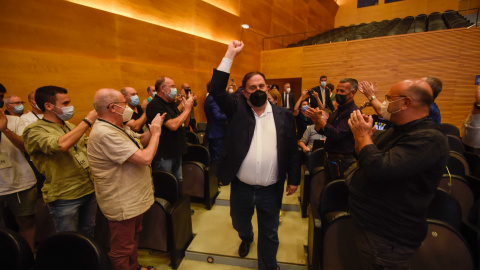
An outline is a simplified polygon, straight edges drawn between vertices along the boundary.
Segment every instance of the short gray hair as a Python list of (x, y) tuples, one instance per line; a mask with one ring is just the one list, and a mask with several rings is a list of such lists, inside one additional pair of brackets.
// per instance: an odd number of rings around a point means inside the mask
[(114, 89), (103, 88), (103, 89), (98, 90), (94, 97), (94, 100), (93, 105), (95, 109), (99, 115), (103, 115), (107, 110), (107, 106), (112, 103), (120, 101), (119, 100), (118, 95), (118, 91)]

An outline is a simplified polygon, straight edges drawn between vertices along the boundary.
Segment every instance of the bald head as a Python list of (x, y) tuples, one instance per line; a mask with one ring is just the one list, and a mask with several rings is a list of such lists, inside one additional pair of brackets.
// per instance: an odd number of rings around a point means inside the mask
[(114, 89), (113, 89), (104, 88), (97, 91), (94, 97), (94, 100), (93, 105), (100, 118), (108, 112), (108, 105), (115, 102), (119, 102), (122, 98), (122, 93)]
[(130, 95), (130, 94), (134, 92), (136, 94), (137, 91), (132, 87), (124, 87), (120, 92), (126, 97)]
[(189, 89), (190, 88), (189, 84), (185, 83), (184, 82), (181, 86), (181, 89)]

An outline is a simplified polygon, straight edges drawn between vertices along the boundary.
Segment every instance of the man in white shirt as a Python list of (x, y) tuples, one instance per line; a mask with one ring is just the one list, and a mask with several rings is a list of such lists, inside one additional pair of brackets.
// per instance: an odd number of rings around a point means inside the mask
[[(0, 207), (0, 221), (3, 217), (3, 213), (5, 202), (12, 212), (19, 227), (19, 233), (28, 243), (34, 252), (35, 226), (35, 214), (36, 210), (35, 205), (37, 195), (36, 180), (34, 174), (27, 161), (24, 155), (24, 142), (21, 135), (25, 126), (23, 122), (19, 117), (7, 115), (0, 109)], [(0, 95), (1, 97), (0, 104), (3, 108), (3, 96), (6, 91), (4, 87), (0, 83)]]
[(293, 112), (294, 111), (295, 101), (294, 93), (292, 93), (289, 82), (284, 85), (284, 91), (282, 95), (282, 103), (284, 108)]
[(36, 122), (38, 120), (43, 118), (43, 112), (40, 110), (35, 101), (35, 92), (32, 92), (28, 94), (28, 101), (32, 107), (32, 111), (31, 111), (20, 116), (20, 117), (25, 124), (25, 126), (27, 126), (32, 123)]
[(264, 75), (257, 71), (247, 73), (242, 81), (243, 91), (230, 95), (225, 91), (228, 81), (231, 65), (235, 56), (239, 54), (243, 48), (243, 41), (232, 41), (218, 69), (214, 71), (211, 84), (210, 94), (227, 117), (228, 123), (227, 131), (218, 168), (218, 176), (224, 184), (232, 183), (230, 201), (232, 224), (242, 241), (239, 248), (240, 257), (248, 256), (250, 245), (254, 240), (253, 229), (251, 221), (255, 208), (257, 212), (258, 230), (258, 269), (277, 269), (276, 255), (279, 243), (278, 235), (279, 215), (287, 172), (288, 180), (286, 190), (288, 196), (295, 192), (300, 181), (300, 167), (296, 142), (294, 117), (290, 111), (278, 106), (272, 106), (267, 100), (267, 88)]

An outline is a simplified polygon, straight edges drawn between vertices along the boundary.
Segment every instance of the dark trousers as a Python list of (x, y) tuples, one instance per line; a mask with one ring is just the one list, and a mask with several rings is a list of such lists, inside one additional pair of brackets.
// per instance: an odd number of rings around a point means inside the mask
[(410, 260), (416, 252), (417, 248), (405, 246), (389, 240), (359, 227), (355, 225), (355, 240), (359, 254), (360, 264), (362, 270), (405, 270), (410, 269)]
[(218, 162), (220, 160), (222, 144), (223, 144), (224, 137), (219, 137), (221, 138), (210, 138), (208, 139), (209, 145), (209, 150), (211, 157), (214, 162)]
[(277, 262), (276, 258), (279, 242), (278, 236), (279, 216), (279, 197), (277, 184), (265, 187), (259, 186), (254, 186), (246, 184), (235, 178), (231, 183), (230, 214), (232, 218), (232, 223), (234, 228), (243, 242), (251, 243), (254, 239), (253, 228), (251, 222), (255, 207), (257, 211), (258, 233), (258, 243), (257, 247), (258, 263), (258, 269), (263, 270), (277, 269)]
[(354, 163), (356, 162), (356, 160), (353, 156), (341, 157), (336, 156), (332, 157), (327, 154), (325, 159), (324, 166), (325, 181), (325, 185), (335, 180), (342, 179), (344, 179), (344, 174), (347, 169)]

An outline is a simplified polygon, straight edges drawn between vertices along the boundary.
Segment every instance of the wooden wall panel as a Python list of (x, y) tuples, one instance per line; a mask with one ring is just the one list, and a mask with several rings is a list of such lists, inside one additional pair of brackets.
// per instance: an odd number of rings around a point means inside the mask
[[(265, 37), (277, 33), (287, 34), (293, 31), (306, 31), (308, 24), (307, 18), (308, 6), (303, 0), (261, 0), (257, 1), (227, 0), (188, 0), (170, 1), (132, 0), (2, 0), (0, 12), (0, 54), (2, 61), (0, 68), (0, 82), (6, 86), (9, 94), (16, 94), (25, 99), (28, 93), (43, 85), (58, 85), (68, 89), (77, 112), (73, 120), (77, 122), (90, 110), (94, 92), (103, 87), (120, 89), (126, 86), (134, 87), (143, 101), (147, 96), (146, 87), (155, 83), (159, 76), (170, 76), (178, 86), (187, 81), (198, 96), (198, 105), (195, 109), (197, 120), (204, 121), (203, 104), (206, 94), (205, 84), (211, 77), (212, 69), (217, 67), (227, 48), (226, 43), (234, 39), (242, 39), (247, 45), (232, 67), (232, 76), (239, 87), (244, 74), (249, 71), (261, 69), (261, 53)], [(240, 23), (250, 23), (251, 30), (242, 30)], [(324, 19), (333, 26), (333, 18)], [(281, 47), (281, 43), (271, 42), (275, 46)], [(318, 5), (321, 0), (310, 0)]]
[[(302, 89), (310, 88), (317, 85), (320, 75), (324, 74), (328, 76), (328, 81), (336, 86), (343, 77), (351, 77), (361, 81), (365, 80), (377, 82), (378, 86), (377, 96), (383, 101), (383, 97), (393, 84), (404, 79), (415, 79), (427, 76), (436, 76), (443, 80), (443, 90), (436, 101), (441, 111), (442, 121), (452, 123), (460, 127), (471, 108), (475, 89), (475, 75), (478, 75), (478, 64), (480, 60), (480, 49), (477, 44), (480, 39), (480, 28), (458, 29), (370, 39), (270, 51), (262, 52), (262, 69), (268, 78), (273, 80), (277, 78), (299, 78), (299, 71), (290, 69), (290, 64), (294, 63), (296, 67), (301, 66)], [(367, 100), (361, 93), (357, 93), (355, 99), (357, 106)], [(372, 108), (367, 108), (364, 113), (373, 113)], [(303, 59), (298, 63), (299, 58)]]
[(437, 0), (433, 1), (429, 0), (405, 0), (397, 2), (385, 4), (383, 0), (378, 0), (378, 5), (369, 7), (357, 8), (357, 0), (337, 0), (339, 7), (335, 21), (335, 27), (346, 26), (353, 24), (368, 23), (374, 21), (380, 21), (386, 19), (403, 18), (407, 16), (415, 16), (421, 14), (429, 14), (433, 12), (442, 12), (446, 10), (458, 10), (459, 2), (458, 0)]

